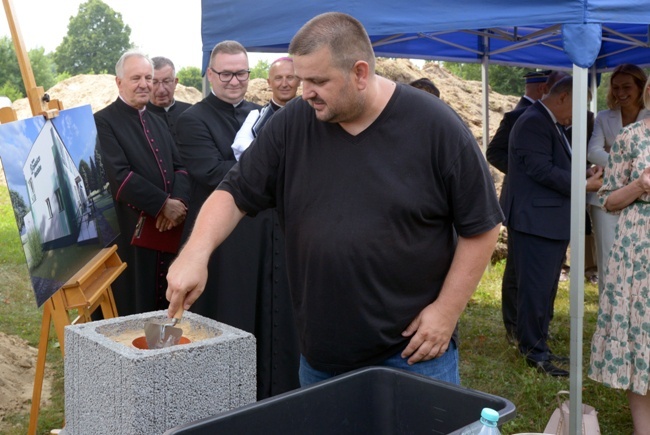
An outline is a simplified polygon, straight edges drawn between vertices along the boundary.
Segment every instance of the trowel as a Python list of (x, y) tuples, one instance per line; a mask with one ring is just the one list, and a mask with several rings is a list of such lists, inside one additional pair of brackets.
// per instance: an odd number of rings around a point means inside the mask
[(183, 332), (182, 329), (176, 326), (181, 320), (184, 310), (182, 306), (181, 306), (172, 319), (156, 319), (145, 322), (144, 327), (145, 336), (148, 348), (151, 349), (156, 349), (163, 348), (175, 345), (179, 343)]

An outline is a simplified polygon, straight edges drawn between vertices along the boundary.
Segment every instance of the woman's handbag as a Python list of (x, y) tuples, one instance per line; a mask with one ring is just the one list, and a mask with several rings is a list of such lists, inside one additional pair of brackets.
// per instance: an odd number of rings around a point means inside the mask
[[(557, 393), (556, 397), (558, 402), (558, 406), (554, 411), (549, 421), (544, 430), (544, 434), (569, 435), (569, 415), (570, 403), (568, 399), (569, 391), (562, 390)], [(597, 416), (597, 412), (594, 407), (588, 405), (582, 404), (582, 435), (600, 435), (600, 430)], [(563, 396), (567, 396), (567, 400), (562, 400)]]

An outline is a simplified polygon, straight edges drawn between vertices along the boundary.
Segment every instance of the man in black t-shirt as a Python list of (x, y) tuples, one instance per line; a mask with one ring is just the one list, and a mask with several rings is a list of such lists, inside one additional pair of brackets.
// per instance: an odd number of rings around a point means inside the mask
[(477, 285), (493, 251), (503, 217), (486, 162), (469, 130), (449, 106), (411, 87), (397, 84), (374, 74), (375, 57), (366, 31), (356, 19), (341, 13), (327, 13), (310, 20), (293, 38), (288, 52), (293, 55), (295, 72), (304, 85), (302, 99), (292, 101), (270, 119), (264, 129), (204, 204), (190, 238), (170, 270), (167, 296), (172, 311), (182, 304), (188, 309), (204, 289), (207, 274), (206, 265), (212, 251), (222, 242), (243, 217), (276, 206), (286, 236), (287, 270), (300, 341), (300, 382), (304, 385), (370, 364), (399, 367), (459, 384), (456, 323)]

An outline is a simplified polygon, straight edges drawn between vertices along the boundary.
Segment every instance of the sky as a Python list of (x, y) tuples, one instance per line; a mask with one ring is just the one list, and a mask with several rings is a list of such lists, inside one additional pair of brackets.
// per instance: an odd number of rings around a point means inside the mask
[[(202, 57), (201, 28), (201, 0), (102, 0), (116, 12), (121, 13), (123, 22), (131, 27), (131, 41), (141, 50), (150, 56), (165, 56), (173, 61), (177, 70), (190, 66), (201, 67)], [(86, 0), (11, 0), (14, 15), (27, 51), (42, 46), (46, 53), (53, 52), (66, 34), (70, 17), (77, 15), (79, 6)], [(267, 54), (249, 53), (250, 67), (255, 66), (260, 59), (272, 61), (281, 55), (275, 53)], [(11, 37), (4, 6), (1, 10), (0, 25), (0, 37), (5, 36)], [(161, 30), (171, 23), (171, 31)]]

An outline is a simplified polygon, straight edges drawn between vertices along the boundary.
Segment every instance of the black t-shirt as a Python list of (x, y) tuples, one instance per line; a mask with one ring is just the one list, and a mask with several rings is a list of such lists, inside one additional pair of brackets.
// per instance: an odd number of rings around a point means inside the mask
[(248, 150), (218, 188), (232, 193), (239, 208), (250, 214), (276, 205), (285, 230), (288, 274), (301, 342), (301, 351), (314, 368), (329, 371), (346, 371), (378, 362), (400, 351), (408, 341), (400, 334), (423, 308), (436, 299), (451, 263), (456, 245), (456, 232), (462, 236), (479, 235), (495, 227), (503, 219), (486, 162), (474, 138), (455, 112), (438, 99), (404, 85), (397, 85), (395, 92), (378, 118), (360, 134), (352, 136), (337, 124), (318, 121), (313, 110), (305, 101), (296, 100), (274, 115)]

